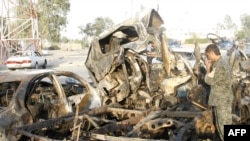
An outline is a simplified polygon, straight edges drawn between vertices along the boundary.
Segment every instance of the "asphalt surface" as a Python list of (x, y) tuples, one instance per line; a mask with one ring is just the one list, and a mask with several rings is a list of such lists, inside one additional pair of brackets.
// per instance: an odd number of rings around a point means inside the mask
[[(66, 71), (70, 71), (75, 73), (79, 75), (89, 82), (91, 82), (91, 80), (89, 77), (88, 71), (87, 70), (85, 66), (85, 61), (87, 57), (88, 49), (87, 47), (86, 49), (78, 50), (73, 50), (69, 51), (65, 50), (49, 50), (47, 54), (45, 56), (47, 60), (47, 68), (45, 69), (61, 70)], [(5, 64), (0, 64), (0, 72), (4, 70), (8, 70)]]
[[(69, 50), (71, 51), (65, 50), (49, 50), (47, 55), (46, 53), (45, 57), (46, 57), (48, 61), (47, 68), (48, 69), (61, 70), (74, 72), (82, 77), (86, 80), (90, 82), (92, 81), (89, 77), (89, 75), (86, 67), (85, 66), (85, 60), (86, 60), (89, 48), (84, 48), (86, 49), (76, 50)], [(0, 64), (0, 72), (3, 70), (8, 70), (5, 64)], [(194, 47), (194, 44), (185, 44), (184, 46), (189, 48), (190, 47)], [(199, 46), (203, 47), (207, 45), (202, 44)]]

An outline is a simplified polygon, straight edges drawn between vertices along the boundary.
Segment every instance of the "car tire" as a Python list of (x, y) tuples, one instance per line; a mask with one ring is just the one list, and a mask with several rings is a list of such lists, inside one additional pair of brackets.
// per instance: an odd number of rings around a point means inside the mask
[(38, 69), (38, 63), (36, 63), (34, 67), (34, 69)]
[(46, 59), (42, 67), (44, 69), (46, 69), (47, 65), (47, 62)]

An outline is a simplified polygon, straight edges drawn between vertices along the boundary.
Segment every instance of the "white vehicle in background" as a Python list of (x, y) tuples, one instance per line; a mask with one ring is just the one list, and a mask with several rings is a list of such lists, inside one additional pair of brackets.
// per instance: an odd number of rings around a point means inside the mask
[(180, 54), (180, 55), (190, 63), (193, 68), (194, 65), (196, 60), (194, 54), (194, 48), (190, 48), (186, 47), (188, 48), (182, 47), (177, 47), (179, 48), (174, 47), (170, 49), (172, 50), (171, 51), (174, 53)]
[[(179, 54), (190, 63), (191, 67), (193, 67), (196, 61), (194, 54), (194, 48), (190, 48), (178, 47), (172, 47), (171, 46), (170, 51), (175, 54)], [(161, 58), (157, 57), (155, 57), (154, 59), (153, 57), (152, 63), (162, 63), (162, 62)]]
[(38, 69), (39, 67), (43, 67), (41, 68), (45, 69), (47, 65), (47, 59), (42, 55), (38, 52), (31, 50), (27, 51), (18, 51), (12, 56), (7, 59), (6, 64), (7, 68), (13, 70), (17, 69), (26, 68)]

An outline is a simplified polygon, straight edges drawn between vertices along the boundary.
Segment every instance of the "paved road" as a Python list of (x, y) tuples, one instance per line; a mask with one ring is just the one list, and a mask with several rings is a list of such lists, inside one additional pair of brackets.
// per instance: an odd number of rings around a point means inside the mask
[[(87, 47), (86, 49), (80, 50), (67, 51), (65, 50), (49, 50), (49, 52), (46, 56), (47, 60), (48, 60), (47, 69), (62, 70), (66, 71), (70, 71), (76, 73), (82, 77), (86, 80), (90, 82), (92, 81), (90, 80), (88, 72), (85, 66), (85, 61), (87, 57), (88, 49)], [(6, 65), (2, 65), (4, 64), (0, 65), (0, 71), (3, 70), (7, 70), (7, 69)]]
[(88, 49), (87, 47), (87, 49), (71, 51), (58, 50), (54, 51), (50, 51), (49, 55), (47, 56), (48, 60), (48, 69), (62, 70), (69, 71), (76, 73), (84, 78), (89, 81), (91, 81), (89, 77), (88, 72), (85, 66), (85, 61), (87, 57)]
[[(89, 76), (88, 72), (85, 66), (85, 61), (87, 57), (88, 49), (90, 48), (85, 48), (87, 49), (77, 50), (68, 51), (66, 50), (49, 50), (47, 55), (46, 56), (47, 60), (48, 58), (48, 62), (47, 69), (51, 69), (60, 70), (70, 71), (76, 73), (81, 76), (88, 81), (92, 82)], [(5, 65), (0, 64), (0, 72), (1, 70), (5, 70), (7, 69)], [(194, 44), (185, 44), (182, 46), (187, 47), (194, 47)], [(201, 44), (201, 47), (206, 46), (203, 44)]]

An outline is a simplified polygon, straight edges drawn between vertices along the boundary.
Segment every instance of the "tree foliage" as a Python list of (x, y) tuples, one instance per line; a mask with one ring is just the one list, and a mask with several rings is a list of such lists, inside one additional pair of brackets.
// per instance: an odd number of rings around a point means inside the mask
[(217, 23), (216, 28), (216, 29), (221, 30), (222, 30), (226, 29), (224, 25), (221, 23)]
[(224, 18), (223, 23), (219, 23), (216, 25), (216, 29), (221, 30), (237, 30), (237, 26), (236, 25), (233, 21), (231, 17), (232, 16), (226, 15)]
[(56, 41), (57, 42), (60, 40), (61, 36), (60, 32), (65, 28), (66, 28), (67, 20), (67, 14), (70, 10), (70, 4), (69, 0), (38, 0), (38, 3), (36, 4), (39, 22), (39, 28), (40, 34), (42, 38), (46, 38), (52, 41)]
[(250, 15), (248, 14), (245, 14), (241, 15), (240, 21), (241, 20), (242, 29), (238, 34), (237, 33), (238, 37), (243, 38), (249, 37), (250, 35)]
[[(33, 2), (32, 4), (30, 0), (18, 0), (18, 5), (16, 5), (16, 13), (18, 18), (23, 19), (28, 19), (32, 17), (38, 19), (39, 37), (43, 39), (47, 39), (51, 41), (59, 41), (60, 37), (61, 37), (60, 32), (66, 27), (67, 21), (67, 13), (68, 13), (70, 9), (70, 5), (69, 0), (37, 0), (34, 4)], [(32, 31), (31, 30), (27, 28), (24, 32), (23, 34), (28, 34)]]
[[(11, 29), (15, 29), (15, 28), (20, 25), (25, 21), (22, 19), (29, 19), (33, 13), (31, 13), (35, 11), (32, 11), (32, 6), (34, 6), (30, 4), (29, 0), (19, 0), (14, 11), (16, 15), (14, 15), (20, 19), (21, 20), (17, 20), (15, 24), (14, 22), (13, 25), (8, 25), (11, 26)], [(23, 32), (22, 32), (18, 34), (22, 36), (20, 37), (28, 37), (30, 36), (32, 31), (31, 30), (30, 28), (23, 28)]]
[(80, 30), (79, 34), (84, 34), (88, 36), (97, 36), (114, 25), (114, 23), (111, 19), (107, 17), (105, 18), (101, 17), (97, 17), (97, 18), (93, 20), (95, 21), (92, 23), (87, 23), (86, 25), (82, 25), (78, 27)]
[(224, 19), (224, 24), (226, 29), (231, 29), (236, 30), (237, 28), (236, 24), (234, 23), (231, 17), (232, 16), (226, 15)]

